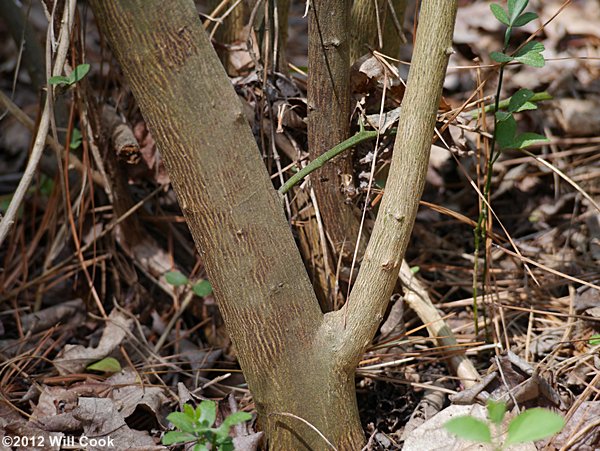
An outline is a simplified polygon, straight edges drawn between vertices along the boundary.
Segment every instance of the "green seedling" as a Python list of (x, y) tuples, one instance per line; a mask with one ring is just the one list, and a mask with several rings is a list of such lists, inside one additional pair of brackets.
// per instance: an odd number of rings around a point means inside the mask
[(186, 276), (179, 271), (170, 271), (165, 274), (165, 280), (171, 285), (175, 287), (187, 286), (191, 286), (192, 291), (199, 297), (204, 297), (209, 295), (213, 292), (212, 287), (209, 281), (202, 279), (191, 284), (187, 276)]
[(213, 427), (216, 420), (216, 413), (217, 405), (214, 401), (204, 400), (195, 409), (186, 403), (183, 407), (183, 412), (174, 412), (169, 414), (167, 418), (179, 431), (169, 431), (163, 436), (162, 441), (163, 445), (168, 445), (192, 442), (196, 442), (193, 448), (194, 451), (208, 451), (209, 449), (213, 451), (233, 451), (234, 447), (232, 439), (229, 435), (230, 428), (235, 425), (251, 420), (252, 416), (246, 412), (235, 412), (225, 418), (219, 427)]
[(86, 63), (85, 64), (81, 64), (74, 68), (74, 69), (68, 77), (62, 76), (53, 76), (48, 79), (48, 83), (51, 85), (56, 85), (60, 86), (62, 85), (71, 86), (83, 79), (86, 76), (90, 69), (90, 65)]
[(504, 443), (499, 443), (497, 430), (501, 427), (506, 413), (506, 403), (489, 400), (487, 406), (488, 423), (472, 416), (463, 416), (454, 418), (448, 421), (444, 426), (446, 430), (462, 439), (485, 444), (490, 444), (497, 450), (502, 450), (509, 446), (529, 442), (534, 442), (551, 436), (559, 432), (564, 426), (564, 419), (559, 415), (544, 408), (535, 408), (524, 411), (510, 421)]
[(81, 131), (77, 128), (73, 128), (71, 136), (71, 141), (69, 146), (71, 150), (75, 150), (76, 149), (81, 145), (82, 141), (82, 136)]

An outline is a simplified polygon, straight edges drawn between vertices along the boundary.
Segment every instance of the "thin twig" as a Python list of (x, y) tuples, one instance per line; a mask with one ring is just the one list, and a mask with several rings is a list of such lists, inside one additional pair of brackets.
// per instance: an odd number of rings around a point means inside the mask
[[(1, 246), (15, 221), (18, 210), (27, 192), (35, 174), (44, 149), (49, 128), (50, 122), (50, 113), (51, 97), (53, 94), (53, 88), (47, 90), (47, 96), (45, 102), (33, 148), (23, 176), (15, 192), (4, 217), (1, 218), (0, 225), (0, 246)], [(71, 0), (65, 6), (59, 40), (58, 48), (54, 66), (52, 72), (53, 76), (61, 75), (68, 51), (70, 32), (73, 20), (76, 4), (76, 0)]]

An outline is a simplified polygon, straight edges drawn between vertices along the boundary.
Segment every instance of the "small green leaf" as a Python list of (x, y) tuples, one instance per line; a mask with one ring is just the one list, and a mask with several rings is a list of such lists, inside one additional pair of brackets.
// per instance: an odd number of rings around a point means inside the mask
[(497, 123), (496, 128), (496, 139), (501, 148), (504, 149), (512, 148), (513, 142), (516, 132), (517, 125), (515, 119), (512, 115), (505, 120)]
[(417, 274), (420, 270), (420, 266), (412, 266), (410, 269), (411, 273), (413, 274)]
[(234, 445), (232, 439), (229, 437), (221, 443), (219, 444), (218, 451), (234, 451)]
[(90, 65), (86, 63), (85, 64), (81, 64), (76, 67), (71, 73), (69, 76), (68, 80), (68, 84), (71, 85), (76, 83), (82, 79), (86, 76), (90, 69)]
[(546, 49), (542, 43), (535, 41), (531, 41), (526, 44), (515, 53), (515, 59), (523, 64), (529, 65), (533, 67), (543, 67), (545, 63), (544, 57), (540, 54)]
[(595, 334), (590, 337), (589, 342), (588, 340), (589, 345), (594, 346), (600, 345), (600, 334)]
[(515, 23), (517, 16), (518, 18), (527, 6), (529, 0), (508, 0), (508, 14), (510, 17), (510, 22), (512, 26)]
[(533, 133), (524, 133), (517, 136), (513, 140), (511, 148), (516, 149), (523, 149), (530, 146), (535, 144), (546, 143), (550, 142), (550, 140), (544, 136), (539, 134)]
[(72, 150), (76, 149), (81, 145), (82, 139), (82, 135), (79, 129), (77, 128), (73, 128), (71, 136), (71, 141), (69, 146)]
[(564, 419), (559, 415), (546, 409), (540, 408), (534, 408), (525, 411), (520, 414), (510, 422), (505, 446), (527, 442), (533, 442), (553, 435), (561, 430), (564, 426)]
[(492, 12), (498, 21), (507, 26), (509, 26), (509, 20), (508, 15), (507, 15), (505, 10), (498, 4), (493, 3), (489, 5)]
[(463, 439), (482, 443), (492, 443), (490, 430), (486, 423), (478, 419), (471, 416), (460, 416), (462, 417), (453, 418), (443, 425), (449, 432)]
[(181, 430), (181, 431), (190, 433), (194, 432), (195, 428), (194, 422), (192, 418), (190, 418), (187, 414), (180, 412), (172, 412), (167, 416), (167, 420), (171, 422), (174, 426)]
[(526, 12), (521, 15), (516, 19), (512, 25), (514, 26), (512, 27), (519, 27), (523, 26), (532, 21), (538, 18), (537, 14), (533, 12)]
[(224, 419), (223, 424), (224, 424), (230, 427), (239, 424), (243, 423), (252, 419), (252, 415), (246, 412), (239, 411), (234, 413), (233, 413)]
[(183, 413), (187, 416), (192, 420), (194, 421), (198, 420), (199, 416), (196, 416), (196, 413), (193, 407), (187, 403), (183, 405)]
[(536, 110), (538, 107), (535, 103), (531, 102), (525, 102), (522, 106), (518, 108), (515, 112), (519, 112), (531, 110)]
[(490, 57), (495, 61), (501, 63), (506, 63), (514, 60), (514, 58), (510, 56), (500, 52), (495, 52), (495, 51), (490, 53)]
[(517, 57), (522, 56), (531, 52), (540, 53), (544, 51), (545, 50), (545, 46), (541, 43), (537, 41), (530, 41), (522, 47), (515, 53), (515, 57)]
[(91, 364), (87, 366), (88, 371), (89, 370), (114, 373), (119, 372), (122, 370), (121, 366), (118, 360), (112, 357), (106, 357), (106, 358)]
[(204, 297), (209, 295), (212, 294), (212, 287), (209, 281), (207, 280), (200, 280), (193, 285), (192, 289), (195, 294), (200, 297)]
[(534, 94), (531, 90), (525, 89), (521, 89), (511, 96), (508, 108), (507, 108), (510, 113), (518, 111), (518, 109), (532, 98)]
[(198, 439), (193, 435), (185, 432), (175, 431), (169, 431), (163, 436), (162, 441), (162, 445), (171, 445), (173, 444), (187, 442)]
[(512, 117), (512, 113), (507, 112), (503, 111), (497, 111), (495, 115), (498, 122), (506, 121)]
[(165, 278), (167, 282), (168, 283), (176, 287), (178, 287), (184, 285), (188, 283), (188, 278), (179, 271), (170, 271), (165, 274)]
[(539, 68), (544, 67), (545, 61), (544, 56), (539, 53), (531, 52), (524, 55), (514, 58), (519, 62), (526, 65)]
[(203, 400), (198, 407), (200, 413), (199, 422), (205, 426), (210, 427), (213, 425), (216, 419), (216, 410), (217, 404), (213, 401), (207, 400)]
[(501, 401), (496, 401), (489, 398), (487, 402), (487, 406), (488, 418), (495, 424), (500, 425), (504, 417), (506, 410), (506, 404)]
[(69, 79), (68, 77), (60, 76), (53, 76), (48, 79), (48, 84), (53, 85), (64, 85), (62, 84), (68, 85), (69, 83)]
[(206, 443), (198, 443), (194, 446), (193, 451), (209, 451), (209, 448), (208, 448)]
[(218, 440), (222, 442), (226, 440), (229, 436), (229, 433), (230, 427), (224, 423), (222, 423), (219, 427), (214, 430), (216, 436)]

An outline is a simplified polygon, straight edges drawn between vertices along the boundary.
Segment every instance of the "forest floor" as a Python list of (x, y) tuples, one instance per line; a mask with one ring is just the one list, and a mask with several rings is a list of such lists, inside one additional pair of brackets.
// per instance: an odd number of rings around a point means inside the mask
[[(536, 446), (551, 449), (600, 450), (600, 35), (600, 1), (531, 1), (539, 18), (514, 33), (519, 44), (532, 35), (545, 46), (545, 67), (507, 66), (501, 96), (504, 100), (522, 88), (552, 96), (516, 116), (519, 132), (535, 132), (549, 138), (524, 150), (505, 150), (493, 165), (489, 197), (488, 236), (475, 256), (474, 230), (481, 213), (493, 115), (480, 116), (480, 104), (492, 104), (499, 74), (489, 53), (501, 50), (504, 30), (485, 1), (461, 2), (438, 124), (439, 136), (432, 149), (427, 182), (406, 259), (415, 278), (459, 344), (450, 349), (428, 333), (429, 324), (406, 303), (407, 289), (399, 285), (380, 329), (358, 369), (356, 381), (360, 412), (370, 449), (467, 449), (444, 432), (442, 423), (458, 412), (479, 416), (487, 398), (506, 398), (510, 410), (543, 407), (562, 414), (567, 424), (559, 435)], [(83, 6), (79, 45), (92, 69), (83, 82), (63, 91), (55, 112), (67, 129), (50, 132), (60, 142), (70, 142), (70, 152), (47, 150), (6, 241), (0, 247), (0, 436), (38, 437), (23, 448), (49, 450), (51, 437), (96, 437), (99, 442), (87, 449), (111, 449), (99, 439), (110, 437), (123, 448), (164, 449), (159, 442), (168, 427), (167, 414), (203, 399), (219, 400), (219, 419), (236, 410), (252, 412), (254, 407), (208, 282), (155, 143), (127, 86), (95, 26), (90, 11)], [(302, 5), (295, 5), (290, 22), (288, 56), (292, 70), (262, 77), (242, 45), (230, 47), (231, 76), (276, 187), (308, 160), (306, 129), (306, 24)], [(352, 68), (355, 130), (360, 120), (392, 129), (408, 71), (413, 33), (409, 13), (400, 64), (372, 56)], [(373, 226), (393, 150), (393, 135), (383, 133), (377, 149), (371, 141), (353, 150), (355, 189), (348, 199), (359, 215), (366, 208), (366, 230)], [(0, 119), (0, 212), (5, 213), (23, 173), (32, 144), (32, 132), (4, 105)], [(40, 101), (5, 22), (0, 18), (0, 88), (31, 121), (39, 120)], [(320, 224), (305, 182), (289, 196), (286, 210), (311, 278), (328, 267), (323, 261)], [(96, 122), (122, 128), (125, 140), (102, 174), (95, 160), (102, 152), (86, 140)], [(234, 428), (236, 449), (258, 449), (261, 437), (252, 422)], [(465, 355), (484, 383), (474, 385), (447, 362), (452, 353)], [(29, 18), (41, 40), (48, 29), (43, 12), (33, 7)], [(332, 302), (343, 302), (349, 280), (340, 278)], [(116, 184), (109, 197), (105, 184)], [(472, 296), (476, 270), (477, 297)]]

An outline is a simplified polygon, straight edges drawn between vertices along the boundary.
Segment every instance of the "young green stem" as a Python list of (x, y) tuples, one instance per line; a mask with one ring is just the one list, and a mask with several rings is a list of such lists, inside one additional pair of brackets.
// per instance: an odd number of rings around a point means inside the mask
[[(486, 202), (481, 202), (481, 206), (476, 228), (474, 232), (474, 255), (473, 280), (473, 309), (475, 334), (479, 334), (478, 311), (478, 305), (477, 301), (478, 291), (479, 254), (481, 241), (486, 239), (487, 233), (488, 209)], [(485, 201), (489, 202), (489, 197), (491, 189), (491, 183), (493, 172), (493, 165), (497, 158), (495, 154), (496, 135), (498, 122), (494, 115), (494, 130), (490, 146), (490, 153), (487, 164), (484, 189), (483, 194)], [(506, 64), (502, 64), (500, 67), (497, 90), (495, 96), (494, 111), (498, 111), (501, 103), (500, 100), (504, 71)], [(484, 264), (482, 278), (482, 294), (485, 295), (485, 284), (487, 279), (488, 269), (487, 251), (484, 255)], [(505, 53), (508, 42), (506, 42), (503, 52)], [(485, 310), (483, 310), (484, 318), (485, 321)]]
[[(335, 146), (310, 162), (310, 163), (295, 174), (279, 189), (279, 193), (282, 195), (286, 193), (294, 186), (298, 183), (305, 177), (314, 171), (320, 168), (333, 158), (345, 151), (350, 149), (358, 144), (370, 139), (374, 139), (377, 135), (379, 131), (371, 131), (361, 130), (356, 134)], [(395, 133), (394, 129), (391, 133)]]
[[(488, 113), (492, 112), (494, 113), (500, 109), (506, 108), (509, 106), (512, 96), (499, 102), (497, 108), (496, 106), (497, 102), (487, 105), (483, 108), (483, 112)], [(545, 90), (544, 92), (536, 93), (531, 97), (530, 102), (538, 102), (548, 100), (552, 100), (553, 97), (547, 92)], [(475, 119), (482, 113), (482, 109), (478, 108), (470, 112), (471, 117)]]

